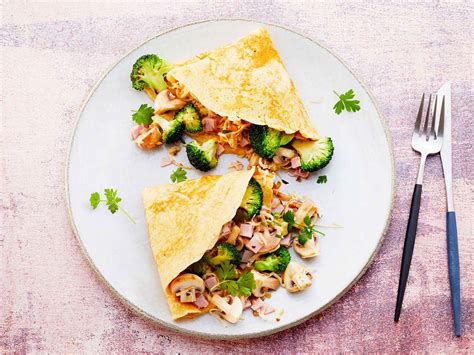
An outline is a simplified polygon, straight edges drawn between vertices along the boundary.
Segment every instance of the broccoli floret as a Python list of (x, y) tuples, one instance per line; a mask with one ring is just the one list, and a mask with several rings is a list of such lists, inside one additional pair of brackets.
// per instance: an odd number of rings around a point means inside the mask
[(188, 103), (180, 110), (175, 114), (174, 118), (184, 123), (185, 127), (185, 131), (191, 133), (201, 132), (203, 128), (200, 113), (192, 103)]
[(295, 148), (299, 155), (301, 160), (301, 170), (311, 172), (321, 169), (329, 163), (333, 156), (334, 148), (331, 137), (327, 137), (316, 141), (308, 141), (296, 140), (292, 142), (292, 146)]
[(166, 89), (167, 85), (164, 78), (165, 75), (172, 67), (164, 60), (153, 54), (148, 54), (139, 57), (133, 66), (130, 76), (133, 88), (140, 91), (143, 90), (145, 85), (159, 92)]
[(281, 145), (281, 137), (282, 133), (278, 131), (267, 126), (251, 125), (249, 132), (250, 143), (254, 151), (259, 155), (264, 158), (270, 159), (274, 156), (276, 151)]
[(257, 271), (267, 271), (272, 272), (283, 273), (287, 267), (291, 259), (289, 251), (285, 247), (280, 247), (278, 250), (270, 254), (263, 259), (256, 261), (254, 265)]
[(189, 272), (193, 273), (201, 277), (210, 269), (209, 264), (208, 266), (209, 261), (206, 255), (205, 255), (198, 261), (192, 264), (188, 267)]
[(216, 266), (220, 265), (227, 261), (232, 264), (238, 265), (241, 260), (241, 255), (234, 245), (225, 242), (217, 246), (217, 255), (213, 257), (209, 258), (209, 264)]
[(288, 222), (284, 221), (283, 217), (279, 214), (273, 214), (273, 218), (269, 222), (269, 224), (276, 228), (277, 233), (280, 237), (284, 237), (285, 236), (289, 233), (288, 228)]
[(238, 209), (234, 218), (235, 222), (242, 222), (250, 219), (259, 213), (261, 209), (263, 202), (263, 193), (260, 184), (253, 178), (251, 178), (239, 208)]
[(173, 120), (169, 121), (164, 118), (156, 115), (153, 119), (160, 127), (163, 131), (163, 142), (168, 144), (169, 143), (173, 143), (177, 141), (181, 138), (184, 131), (184, 123), (178, 120)]
[(200, 145), (195, 141), (190, 142), (186, 146), (186, 152), (189, 160), (192, 166), (202, 171), (208, 171), (216, 167), (218, 162), (217, 155), (217, 141), (214, 139), (209, 139)]

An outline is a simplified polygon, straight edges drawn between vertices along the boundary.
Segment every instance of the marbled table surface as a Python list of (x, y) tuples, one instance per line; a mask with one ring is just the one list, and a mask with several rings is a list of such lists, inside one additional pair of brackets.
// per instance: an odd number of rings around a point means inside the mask
[[(26, 3), (3, 1), (0, 40), (2, 48), (0, 150), (0, 351), (71, 353), (147, 352), (168, 353), (241, 353), (388, 352), (426, 351), (435, 353), (474, 352), (473, 161), (473, 37), (474, 7), (472, 2), (341, 2), (237, 1), (126, 3)], [(64, 169), (68, 142), (81, 102), (103, 72), (132, 48), (161, 31), (193, 21), (225, 17), (257, 19), (281, 24), (319, 40), (342, 57), (362, 79), (373, 93), (391, 131), (396, 162), (397, 182), (394, 214), (384, 244), (368, 272), (337, 304), (296, 328), (260, 339), (237, 341), (213, 341), (192, 338), (168, 330), (139, 317), (116, 300), (91, 270), (80, 251), (69, 224), (64, 196)], [(462, 284), (463, 338), (453, 337), (448, 280), (445, 231), (445, 194), (440, 159), (428, 159), (417, 241), (401, 321), (395, 325), (392, 318), (406, 221), (419, 158), (410, 148), (410, 135), (422, 91), (435, 92), (447, 79), (453, 82), (453, 123), (454, 189), (457, 212)]]

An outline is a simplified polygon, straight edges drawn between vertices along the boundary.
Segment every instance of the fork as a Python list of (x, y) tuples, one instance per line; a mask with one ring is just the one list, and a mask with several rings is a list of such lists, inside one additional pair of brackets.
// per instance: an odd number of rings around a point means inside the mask
[(422, 188), (422, 183), (425, 163), (428, 155), (438, 154), (442, 147), (444, 127), (444, 96), (442, 103), (438, 130), (436, 130), (436, 119), (437, 95), (435, 99), (434, 108), (431, 123), (431, 128), (429, 128), (429, 119), (431, 103), (431, 94), (429, 97), (425, 121), (422, 129), (422, 125), (423, 108), (425, 99), (425, 94), (423, 94), (416, 121), (411, 144), (413, 149), (421, 154), (420, 166), (413, 194), (404, 245), (402, 259), (397, 297), (396, 307), (394, 321), (398, 322), (400, 315), (402, 305), (407, 281), (412, 258), (417, 228), (418, 217), (420, 207)]

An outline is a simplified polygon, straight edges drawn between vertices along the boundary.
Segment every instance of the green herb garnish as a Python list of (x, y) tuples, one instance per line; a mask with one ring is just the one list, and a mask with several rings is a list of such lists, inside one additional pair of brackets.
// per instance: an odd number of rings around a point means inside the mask
[(173, 171), (171, 175), (170, 176), (171, 181), (175, 183), (178, 183), (187, 180), (187, 173), (183, 168), (179, 167), (174, 171)]
[(220, 283), (214, 287), (218, 286), (222, 289), (227, 290), (232, 296), (236, 296), (238, 293), (242, 296), (250, 296), (254, 288), (255, 290), (256, 284), (252, 273), (248, 272), (242, 273), (240, 277), (236, 281), (237, 273), (235, 265), (231, 264), (227, 261), (221, 265), (215, 271), (216, 275), (220, 281)]
[(132, 115), (132, 119), (139, 125), (143, 125), (147, 126), (151, 124), (153, 122), (152, 117), (154, 114), (154, 109), (146, 104), (142, 104), (139, 108), (138, 110), (134, 111), (132, 109), (133, 114)]
[(349, 112), (355, 112), (360, 110), (360, 106), (359, 105), (360, 101), (358, 100), (353, 100), (354, 96), (355, 96), (353, 90), (351, 89), (344, 94), (339, 94), (335, 91), (333, 91), (339, 98), (340, 100), (335, 104), (333, 108), (335, 111), (335, 113), (339, 115), (343, 110), (345, 110)]
[(295, 223), (294, 214), (295, 213), (291, 210), (288, 210), (283, 216), (283, 220), (288, 223), (288, 232), (291, 232)]
[(327, 181), (327, 176), (325, 175), (321, 175), (323, 176), (319, 176), (316, 182), (319, 184), (325, 184)]
[(125, 209), (124, 209), (118, 204), (123, 200), (117, 195), (118, 191), (110, 188), (106, 188), (104, 191), (105, 199), (101, 199), (99, 192), (93, 192), (90, 196), (89, 202), (93, 209), (96, 209), (101, 202), (105, 202), (110, 212), (113, 214), (119, 210), (129, 218), (132, 223), (136, 224), (136, 222)]

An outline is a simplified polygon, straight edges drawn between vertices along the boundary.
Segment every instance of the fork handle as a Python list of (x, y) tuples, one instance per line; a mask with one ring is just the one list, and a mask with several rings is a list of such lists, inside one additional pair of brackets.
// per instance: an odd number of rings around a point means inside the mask
[(399, 282), (394, 320), (398, 322), (400, 315), (402, 305), (407, 281), (412, 258), (414, 248), (420, 204), (421, 200), (422, 186), (421, 184), (416, 184), (413, 193), (410, 212), (405, 239), (403, 251)]
[(451, 291), (451, 297), (452, 307), (455, 329), (455, 334), (457, 337), (461, 336), (461, 318), (460, 291), (460, 274), (459, 259), (457, 235), (456, 216), (454, 211), (447, 211), (447, 241), (448, 257), (449, 279)]

